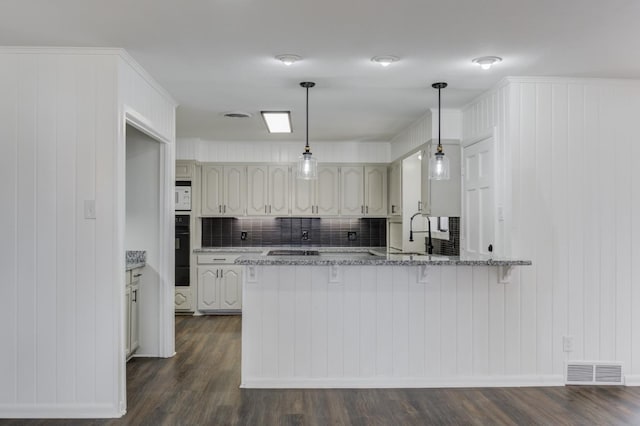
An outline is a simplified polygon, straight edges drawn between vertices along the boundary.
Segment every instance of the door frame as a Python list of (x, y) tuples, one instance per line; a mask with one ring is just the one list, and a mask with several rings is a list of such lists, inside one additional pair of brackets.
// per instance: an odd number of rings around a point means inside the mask
[(116, 170), (117, 189), (116, 204), (116, 242), (115, 247), (118, 271), (114, 276), (122, 277), (119, 284), (114, 286), (119, 307), (118, 324), (118, 378), (119, 407), (121, 413), (126, 413), (126, 385), (125, 326), (125, 316), (124, 295), (126, 283), (125, 268), (126, 192), (126, 126), (130, 125), (148, 136), (159, 144), (160, 152), (158, 189), (159, 193), (158, 260), (159, 292), (158, 322), (159, 326), (158, 337), (158, 357), (168, 358), (175, 355), (174, 285), (174, 234), (175, 218), (173, 190), (175, 183), (175, 145), (172, 140), (164, 136), (142, 115), (129, 105), (123, 105), (118, 120), (118, 136)]

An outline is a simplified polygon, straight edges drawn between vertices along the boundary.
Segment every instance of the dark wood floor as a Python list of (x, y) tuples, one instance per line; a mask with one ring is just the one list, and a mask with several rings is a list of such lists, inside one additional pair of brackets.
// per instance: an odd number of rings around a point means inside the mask
[(497, 388), (493, 389), (382, 389), (360, 390), (253, 390), (239, 389), (240, 371), (240, 316), (210, 316), (198, 317), (182, 316), (176, 318), (176, 346), (178, 353), (173, 359), (134, 359), (128, 363), (128, 414), (119, 420), (0, 420), (1, 425), (202, 425), (419, 425), (618, 425), (640, 425), (640, 388), (612, 387)]

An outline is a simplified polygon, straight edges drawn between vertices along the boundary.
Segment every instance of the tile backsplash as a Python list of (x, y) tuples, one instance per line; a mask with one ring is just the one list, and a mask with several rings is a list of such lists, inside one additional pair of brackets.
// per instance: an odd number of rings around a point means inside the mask
[(460, 253), (460, 217), (449, 217), (449, 240), (435, 239), (434, 237), (432, 240), (434, 248), (434, 254), (453, 256), (458, 256)]
[[(387, 222), (386, 218), (286, 218), (202, 218), (202, 247), (254, 247), (287, 245), (296, 246), (355, 247), (386, 247), (386, 230)], [(355, 232), (355, 240), (349, 240), (349, 233)], [(303, 231), (307, 231), (307, 239), (303, 241)], [(244, 231), (246, 235), (246, 240), (241, 238)]]

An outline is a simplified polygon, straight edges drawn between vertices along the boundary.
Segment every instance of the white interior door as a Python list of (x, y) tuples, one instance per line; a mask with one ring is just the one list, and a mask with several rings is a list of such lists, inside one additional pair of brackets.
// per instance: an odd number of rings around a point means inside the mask
[(495, 190), (494, 173), (494, 138), (490, 137), (464, 148), (464, 174), (463, 183), (464, 205), (462, 245), (463, 251), (470, 254), (490, 254), (496, 250), (495, 243), (494, 223), (495, 199), (494, 194)]

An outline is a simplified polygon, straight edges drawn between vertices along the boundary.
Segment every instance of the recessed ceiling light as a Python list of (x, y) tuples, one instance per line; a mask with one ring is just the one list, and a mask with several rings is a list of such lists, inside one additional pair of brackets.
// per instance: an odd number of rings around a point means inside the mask
[(388, 67), (391, 64), (400, 60), (399, 59), (398, 57), (392, 56), (386, 55), (388, 56), (374, 56), (371, 60), (371, 61), (380, 65), (384, 67)]
[(246, 112), (240, 111), (234, 111), (230, 112), (227, 112), (223, 114), (224, 117), (231, 118), (248, 118), (252, 117), (252, 114)]
[(491, 68), (491, 66), (502, 61), (502, 58), (495, 56), (486, 56), (482, 57), (479, 57), (472, 60), (473, 63), (479, 65), (482, 69), (487, 70)]
[(293, 54), (281, 54), (283, 55), (279, 55), (275, 56), (276, 59), (280, 61), (284, 64), (288, 66), (290, 66), (296, 62), (301, 60), (302, 59), (300, 56)]
[(269, 133), (292, 133), (291, 125), (290, 116), (290, 111), (261, 111), (262, 116), (268, 129)]

